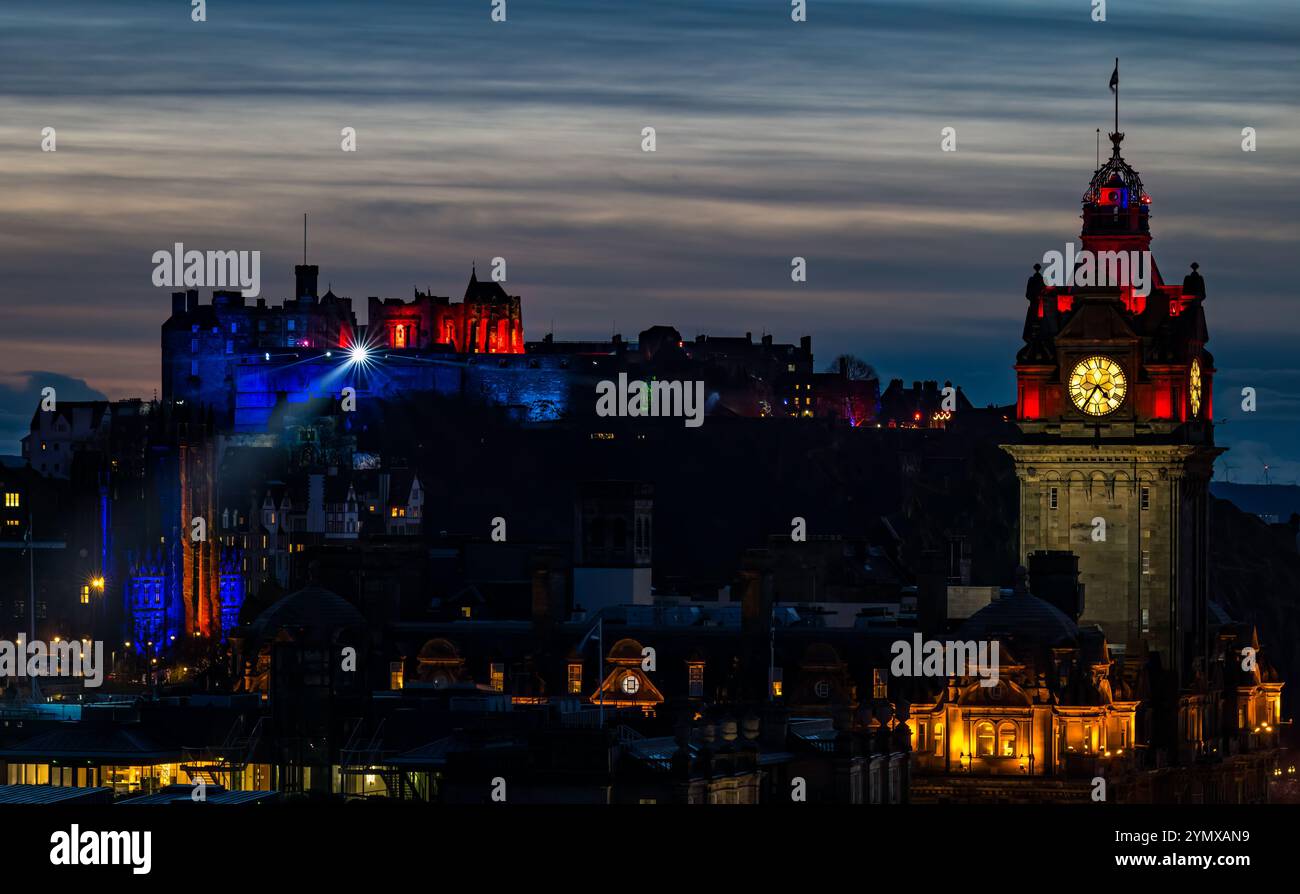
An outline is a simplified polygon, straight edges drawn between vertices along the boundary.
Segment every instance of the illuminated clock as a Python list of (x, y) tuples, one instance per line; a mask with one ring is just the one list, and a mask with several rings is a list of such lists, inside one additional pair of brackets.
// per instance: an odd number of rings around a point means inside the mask
[(1189, 399), (1190, 407), (1193, 417), (1199, 416), (1202, 399), (1202, 385), (1201, 370), (1198, 357), (1192, 361), (1189, 377)]
[(1085, 414), (1093, 416), (1105, 416), (1117, 409), (1123, 403), (1127, 390), (1127, 378), (1121, 366), (1113, 359), (1099, 354), (1085, 358), (1077, 363), (1070, 374), (1068, 384), (1070, 397), (1076, 407)]

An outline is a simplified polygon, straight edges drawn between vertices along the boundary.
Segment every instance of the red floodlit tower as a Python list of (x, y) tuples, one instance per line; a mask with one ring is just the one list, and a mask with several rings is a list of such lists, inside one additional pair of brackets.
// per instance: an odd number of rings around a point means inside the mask
[[(1205, 286), (1195, 263), (1180, 287), (1164, 282), (1150, 254), (1150, 200), (1138, 174), (1121, 156), (1122, 133), (1112, 133), (1112, 156), (1095, 172), (1083, 198), (1081, 245), (1062, 253), (1081, 269), (1086, 262), (1113, 274), (1103, 286), (1094, 275), (1077, 277), (1087, 285), (1048, 285), (1039, 269), (1028, 282), (1024, 345), (1017, 355), (1017, 419), (1023, 442), (1005, 447), (1015, 460), (1020, 486), (1020, 550), (1022, 562), (1035, 550), (1069, 550), (1077, 554), (1086, 601), (1080, 623), (1100, 623), (1113, 647), (1135, 657), (1149, 649), (1162, 653), (1165, 666), (1187, 676), (1207, 643), (1206, 529), (1208, 486), (1218, 449), (1213, 444), (1212, 403), (1213, 359), (1206, 349)], [(1133, 261), (1135, 252), (1146, 265), (1146, 290), (1118, 277), (1120, 258)]]

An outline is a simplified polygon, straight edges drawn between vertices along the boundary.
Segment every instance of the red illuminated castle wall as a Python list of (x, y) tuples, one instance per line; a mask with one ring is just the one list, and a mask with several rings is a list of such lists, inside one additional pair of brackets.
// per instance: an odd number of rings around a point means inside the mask
[(393, 350), (427, 350), (443, 345), (447, 351), (467, 353), (524, 354), (524, 341), (520, 297), (508, 295), (498, 282), (481, 282), (472, 274), (462, 302), (453, 304), (448, 297), (416, 292), (413, 300), (370, 298), (368, 304), (368, 338), (372, 346)]

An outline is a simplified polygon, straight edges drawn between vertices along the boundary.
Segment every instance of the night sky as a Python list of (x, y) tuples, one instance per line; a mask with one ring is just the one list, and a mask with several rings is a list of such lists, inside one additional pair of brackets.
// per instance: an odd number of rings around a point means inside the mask
[[(0, 306), (0, 453), (16, 453), (42, 385), (55, 384), (61, 398), (152, 396), (159, 385), (159, 327), (169, 310), (169, 289), (152, 287), (152, 252), (172, 247), (261, 250), (263, 296), (277, 302), (292, 290), (292, 265), (301, 262), (301, 214), (311, 215), (309, 261), (321, 265), (321, 284), (364, 305), (366, 295), (409, 298), (413, 286), (459, 297), (474, 261), (507, 258), (510, 292), (523, 295), (526, 337), (593, 338), (669, 323), (691, 336), (772, 332), (780, 342), (811, 334), (820, 369), (840, 352), (858, 353), (887, 378), (954, 380), (978, 404), (1012, 402), (1026, 279), (1035, 260), (1079, 236), (1079, 200), (1095, 165), (1095, 128), (1110, 129), (1112, 58), (1121, 57), (1121, 122), (1125, 152), (1152, 196), (1153, 250), (1166, 278), (1178, 283), (1192, 260), (1206, 277), (1220, 441), (1234, 448), (1219, 464), (1237, 482), (1257, 482), (1267, 461), (1275, 483), (1300, 477), (1300, 315), (1294, 306), (1300, 176), (1300, 12), (1293, 0), (1108, 2), (1108, 22), (1092, 23), (1089, 2), (809, 0), (807, 23), (791, 23), (788, 0), (508, 1), (508, 22), (492, 23), (489, 0), (382, 2), (208, 0), (207, 23), (191, 22), (189, 0), (6, 0), (0, 8)], [(808, 283), (790, 282), (790, 258), (808, 258)], [(1258, 389), (1260, 412), (1241, 413), (1240, 389)], [(356, 127), (358, 152), (340, 152), (341, 128)], [(58, 152), (40, 152), (42, 127), (56, 127)], [(940, 130), (956, 127), (958, 151), (940, 152)], [(658, 152), (641, 152), (641, 129), (657, 128)], [(1257, 129), (1259, 152), (1240, 151), (1244, 126)]]

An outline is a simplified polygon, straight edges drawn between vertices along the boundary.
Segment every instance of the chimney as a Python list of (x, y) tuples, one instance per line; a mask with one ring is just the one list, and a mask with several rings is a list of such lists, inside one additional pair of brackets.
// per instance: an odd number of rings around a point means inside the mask
[(806, 355), (811, 356), (812, 352), (812, 336), (801, 336), (800, 343), (801, 351)]
[(1079, 582), (1078, 557), (1073, 552), (1064, 550), (1041, 550), (1030, 553), (1028, 566), (1030, 585), (1033, 595), (1048, 602), (1077, 622), (1084, 609), (1084, 585)]
[(944, 630), (949, 619), (949, 612), (946, 571), (940, 553), (935, 550), (924, 550), (921, 554), (916, 575), (918, 625), (924, 634), (936, 634)]
[(186, 296), (184, 291), (171, 292), (172, 312), (172, 316), (178, 316), (186, 312)]
[(318, 297), (318, 284), (317, 286), (319, 267), (315, 265), (296, 265), (294, 269), (296, 282), (295, 297), (300, 298), (309, 296), (313, 298)]

